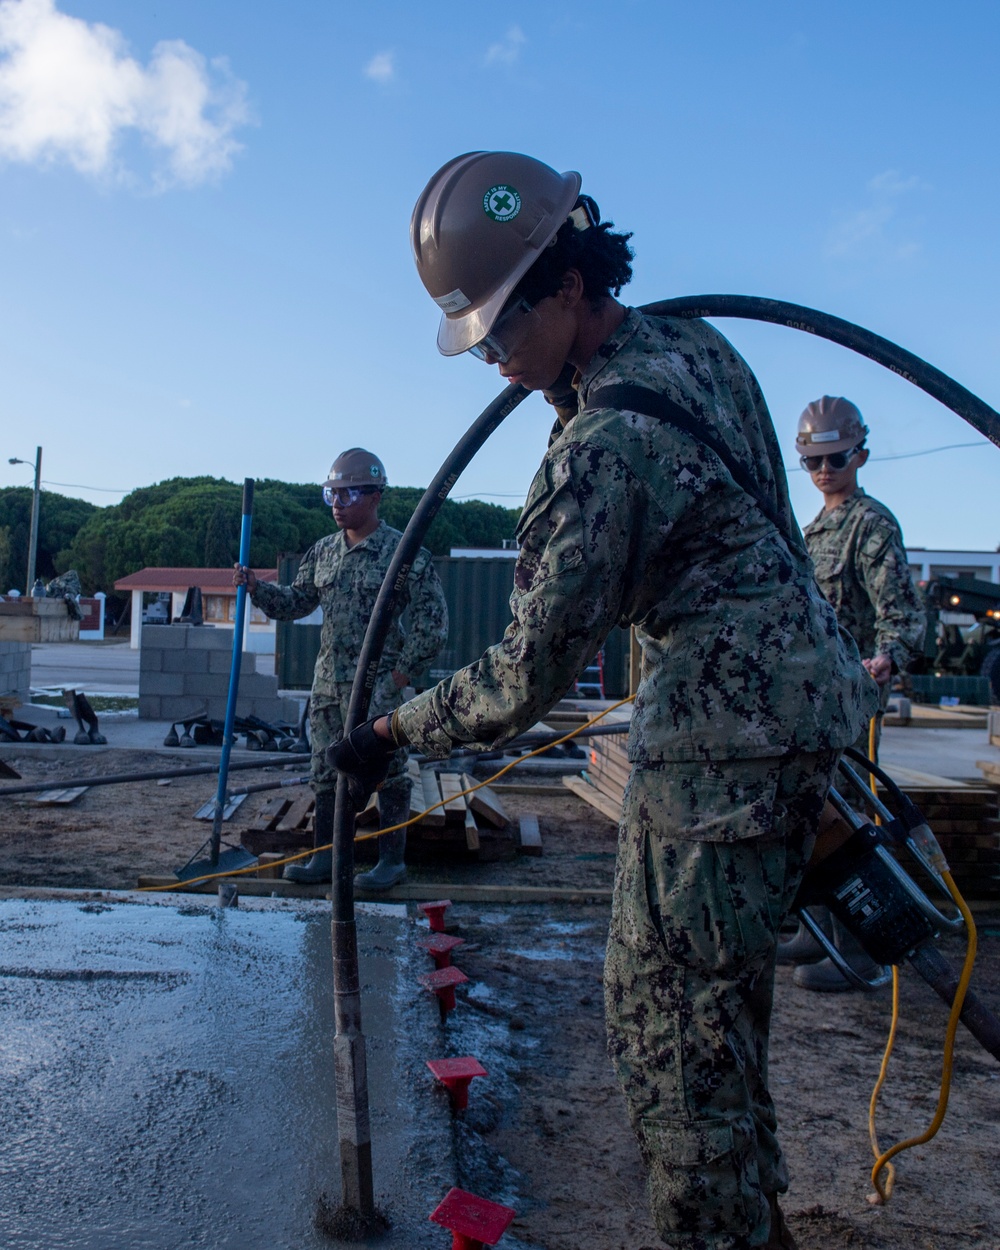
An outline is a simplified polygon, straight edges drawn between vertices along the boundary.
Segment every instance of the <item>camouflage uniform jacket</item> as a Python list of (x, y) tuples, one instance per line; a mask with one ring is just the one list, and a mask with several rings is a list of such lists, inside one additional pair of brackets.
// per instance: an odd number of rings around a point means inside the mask
[[(717, 330), (702, 321), (651, 319), (629, 309), (624, 321), (596, 353), (578, 382), (581, 410), (554, 438), (532, 485), (517, 529), (520, 548), (511, 603), (514, 620), (503, 638), (478, 661), (399, 709), (397, 723), (414, 745), (429, 754), (442, 754), (456, 741), (500, 745), (533, 723), (566, 693), (614, 624), (635, 624), (643, 654), (642, 676), (632, 720), (628, 757), (634, 762), (755, 758), (850, 744), (876, 707), (876, 687), (863, 671), (855, 648), (818, 590), (790, 507), (779, 450), (763, 397), (749, 368)], [(611, 383), (635, 383), (668, 396), (721, 435), (732, 455), (750, 474), (791, 537), (788, 542), (708, 447), (664, 421), (617, 409), (584, 410), (588, 393)]]
[[(313, 694), (333, 696), (336, 684), (352, 682), (377, 595), (402, 533), (381, 521), (376, 531), (349, 548), (341, 531), (325, 536), (305, 553), (293, 583), (287, 587), (259, 581), (250, 599), (272, 619), (292, 620), (307, 616), (319, 605), (323, 610), (321, 641), (314, 672)], [(446, 600), (429, 551), (422, 548), (415, 560), (408, 582), (397, 605), (397, 614), (388, 635), (379, 668), (380, 679), (395, 669), (415, 679), (437, 655), (447, 639), (448, 620)], [(409, 630), (405, 633), (398, 616), (408, 607)]]
[(899, 525), (892, 513), (859, 488), (854, 495), (827, 513), (821, 512), (803, 531), (820, 588), (833, 607), (841, 625), (852, 635), (863, 658), (888, 655), (897, 670), (902, 670), (910, 658), (921, 650), (926, 628), (926, 613), (909, 567)]

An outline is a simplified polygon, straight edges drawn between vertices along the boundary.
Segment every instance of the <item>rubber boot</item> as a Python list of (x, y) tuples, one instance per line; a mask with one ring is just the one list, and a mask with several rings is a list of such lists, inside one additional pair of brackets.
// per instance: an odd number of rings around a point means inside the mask
[[(356, 888), (369, 891), (387, 891), (406, 877), (404, 857), (406, 842), (406, 829), (400, 829), (395, 832), (384, 834), (379, 839), (379, 861), (372, 870), (357, 875), (354, 880)], [(409, 785), (395, 786), (388, 792), (382, 791), (379, 797), (382, 827), (389, 827), (406, 821), (410, 816)]]
[[(777, 963), (782, 964), (809, 964), (819, 962), (826, 957), (823, 948), (804, 924), (800, 921), (797, 931), (792, 937), (777, 944)], [(810, 913), (827, 935), (832, 936), (830, 912), (825, 908), (815, 907), (810, 909)]]
[[(299, 883), (328, 883), (332, 881), (332, 868), (333, 860), (332, 849), (316, 851), (308, 861), (299, 861), (285, 866), (283, 879)], [(327, 846), (332, 843), (335, 806), (335, 792), (323, 792), (316, 795), (314, 814), (314, 847)]]
[[(843, 975), (830, 959), (826, 958), (819, 963), (797, 967), (793, 974), (793, 981), (798, 987), (821, 992), (847, 992), (858, 988)], [(835, 947), (853, 970), (866, 979), (871, 979), (879, 970), (878, 966), (840, 922), (833, 918), (833, 934)]]

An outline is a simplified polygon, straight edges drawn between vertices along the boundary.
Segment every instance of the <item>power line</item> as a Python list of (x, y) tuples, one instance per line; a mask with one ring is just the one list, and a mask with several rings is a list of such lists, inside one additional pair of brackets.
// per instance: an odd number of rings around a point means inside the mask
[(44, 485), (88, 490), (103, 493), (129, 494), (132, 488), (127, 489), (123, 488), (99, 488), (84, 484), (66, 483), (61, 483), (45, 480)]

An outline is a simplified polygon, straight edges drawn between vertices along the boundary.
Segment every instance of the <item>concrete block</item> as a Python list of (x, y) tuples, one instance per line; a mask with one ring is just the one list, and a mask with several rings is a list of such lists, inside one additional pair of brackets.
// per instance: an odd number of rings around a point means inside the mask
[(202, 650), (186, 650), (164, 651), (162, 669), (163, 673), (208, 674), (208, 657), (206, 652)]
[(307, 696), (305, 693), (301, 699), (282, 694), (277, 697), (282, 708), (281, 720), (297, 726), (302, 716)]
[(224, 700), (228, 697), (229, 681), (228, 675), (220, 674), (187, 674), (185, 681), (185, 693), (200, 696), (207, 699)]
[(148, 672), (162, 672), (164, 650), (162, 648), (146, 645), (140, 649), (139, 663), (140, 674)]
[(187, 635), (187, 645), (188, 649), (223, 650), (231, 652), (233, 644), (233, 629), (229, 627), (217, 627), (209, 625), (193, 626), (174, 627), (186, 629)]
[(167, 625), (144, 625), (141, 630), (140, 639), (140, 649), (144, 649), (147, 644), (157, 648), (174, 650), (186, 648), (186, 636), (188, 632), (186, 627)]
[(140, 694), (138, 704), (138, 715), (140, 719), (160, 720), (164, 718), (161, 707), (161, 700), (159, 696), (145, 695)]
[(185, 675), (180, 673), (160, 673), (152, 672), (144, 674), (140, 673), (140, 699), (145, 695), (168, 696), (178, 696), (189, 692), (185, 690)]
[[(208, 654), (208, 669), (209, 673), (223, 673), (228, 675), (230, 671), (232, 662), (231, 651), (210, 651)], [(241, 672), (243, 671), (241, 663)]]
[(161, 708), (161, 714), (159, 718), (176, 722), (181, 720), (203, 715), (222, 719), (221, 715), (210, 707), (206, 707), (206, 700), (189, 696), (164, 697), (160, 700)]
[(252, 715), (272, 724), (286, 719), (282, 714), (281, 702), (276, 699), (256, 699), (250, 700), (240, 699), (237, 703), (237, 714), (241, 716), (248, 716)]
[(253, 673), (241, 676), (239, 689), (241, 696), (251, 698), (277, 698), (277, 683), (276, 678), (261, 674)]

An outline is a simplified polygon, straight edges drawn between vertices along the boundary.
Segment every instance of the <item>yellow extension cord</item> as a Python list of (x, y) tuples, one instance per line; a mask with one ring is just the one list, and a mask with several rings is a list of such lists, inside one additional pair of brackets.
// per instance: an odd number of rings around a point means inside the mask
[[(951, 1009), (946, 1032), (938, 1104), (930, 1126), (923, 1134), (900, 1141), (883, 1153), (878, 1142), (875, 1120), (878, 1098), (885, 1081), (898, 1027), (899, 1007), (899, 968), (894, 965), (892, 969), (892, 1016), (890, 1029), (878, 1076), (871, 1095), (868, 1121), (870, 1142), (876, 1160), (870, 1176), (876, 1192), (867, 1199), (874, 1205), (881, 1205), (889, 1201), (895, 1183), (895, 1166), (889, 1161), (902, 1151), (930, 1141), (939, 1130), (946, 1114), (951, 1084), (954, 1044), (962, 1008), (972, 973), (977, 949), (977, 933), (974, 920), (949, 871), (944, 870), (941, 875), (966, 924), (968, 935), (967, 951), (959, 983)], [(869, 760), (875, 761), (876, 718), (872, 717), (869, 729)], [(873, 794), (877, 794), (876, 775), (869, 773), (869, 783)], [(884, 1169), (887, 1174), (883, 1183), (881, 1175)], [(876, 814), (876, 824), (882, 823)]]
[[(592, 718), (557, 740), (537, 748), (510, 762), (486, 780), (441, 800), (405, 821), (386, 828), (380, 828), (367, 833), (355, 834), (354, 841), (359, 842), (403, 829), (419, 821), (430, 812), (434, 811), (457, 798), (466, 796), (494, 782), (521, 763), (571, 739), (600, 720), (614, 710), (635, 700), (634, 694), (611, 705)], [(242, 869), (212, 873), (183, 881), (183, 888), (215, 879), (228, 878), (259, 872), (256, 864)], [(334, 844), (330, 843), (270, 862), (269, 868), (273, 869), (301, 859), (312, 857), (315, 853), (332, 849)], [(141, 887), (139, 892), (154, 892), (176, 890), (179, 884), (171, 883), (166, 885)]]

